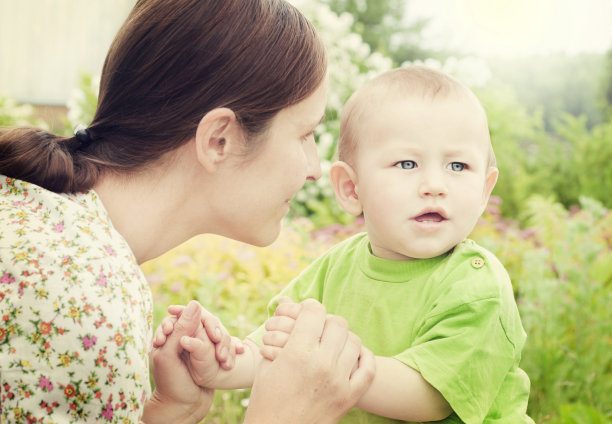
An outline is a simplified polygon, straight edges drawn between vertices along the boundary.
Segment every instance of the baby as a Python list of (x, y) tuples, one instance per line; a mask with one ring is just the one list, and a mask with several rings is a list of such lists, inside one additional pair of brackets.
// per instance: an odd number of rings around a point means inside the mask
[[(343, 241), (315, 261), (270, 302), (269, 311), (277, 313), (245, 341), (245, 353), (237, 356), (235, 365), (230, 371), (215, 365), (214, 354), (205, 348), (206, 332), (188, 341), (185, 349), (192, 353), (192, 375), (198, 384), (212, 388), (250, 387), (259, 360), (272, 360), (286, 342), (302, 300), (312, 298), (324, 304), (328, 312), (345, 318), (350, 328), (376, 356), (376, 374), (371, 387), (340, 423), (388, 423), (402, 421), (439, 421), (445, 423), (534, 423), (526, 414), (530, 380), (519, 367), (525, 336), (507, 272), (494, 255), (468, 238), (485, 208), (498, 176), (485, 112), (475, 95), (459, 81), (443, 73), (423, 67), (413, 66), (389, 71), (368, 82), (349, 99), (342, 112), (338, 160), (329, 172), (338, 203), (350, 214), (364, 216), (367, 232)], [(156, 342), (161, 344), (172, 329), (172, 320), (168, 318), (156, 333)], [(170, 311), (179, 314), (180, 307)]]

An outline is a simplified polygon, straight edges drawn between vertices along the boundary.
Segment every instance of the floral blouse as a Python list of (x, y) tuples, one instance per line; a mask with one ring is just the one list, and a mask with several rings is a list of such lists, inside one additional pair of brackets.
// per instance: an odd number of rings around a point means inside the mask
[(152, 300), (150, 290), (132, 252), (123, 238), (113, 227), (97, 193), (57, 194), (22, 181), (0, 175), (0, 423), (139, 422), (145, 398), (150, 394), (148, 352), (152, 331)]

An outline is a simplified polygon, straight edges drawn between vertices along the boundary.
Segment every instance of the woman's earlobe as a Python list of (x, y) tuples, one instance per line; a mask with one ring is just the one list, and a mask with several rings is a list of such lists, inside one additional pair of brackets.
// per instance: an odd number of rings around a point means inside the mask
[(345, 162), (339, 161), (333, 164), (330, 170), (330, 179), (338, 202), (343, 209), (348, 213), (354, 216), (360, 215), (363, 209), (358, 195), (357, 184), (357, 175), (353, 168)]
[(231, 109), (225, 108), (216, 108), (204, 115), (200, 121), (196, 130), (195, 142), (197, 158), (201, 165), (209, 172), (215, 172), (219, 164), (227, 159), (237, 141), (238, 140), (234, 140), (239, 132), (236, 127), (238, 124), (235, 114)]

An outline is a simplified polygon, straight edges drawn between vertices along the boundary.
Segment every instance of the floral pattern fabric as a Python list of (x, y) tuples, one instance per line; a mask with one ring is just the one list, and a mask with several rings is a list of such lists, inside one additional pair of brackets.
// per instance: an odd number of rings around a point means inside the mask
[(150, 290), (130, 248), (113, 226), (96, 192), (73, 194), (57, 194), (22, 181), (0, 176), (0, 423), (138, 422), (145, 398), (149, 396), (148, 350), (152, 333), (152, 302)]

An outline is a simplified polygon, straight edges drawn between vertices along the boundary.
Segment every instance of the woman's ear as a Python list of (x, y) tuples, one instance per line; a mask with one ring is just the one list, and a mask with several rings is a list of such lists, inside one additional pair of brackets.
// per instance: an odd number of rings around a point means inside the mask
[(200, 121), (196, 130), (195, 143), (198, 162), (209, 172), (214, 172), (219, 164), (228, 158), (230, 154), (238, 149), (242, 139), (242, 131), (234, 112), (230, 109), (226, 108), (215, 108), (204, 115)]
[(330, 179), (338, 202), (343, 209), (348, 213), (354, 216), (360, 215), (363, 209), (357, 192), (357, 175), (353, 168), (348, 164), (346, 162), (338, 161), (331, 166), (330, 173)]

